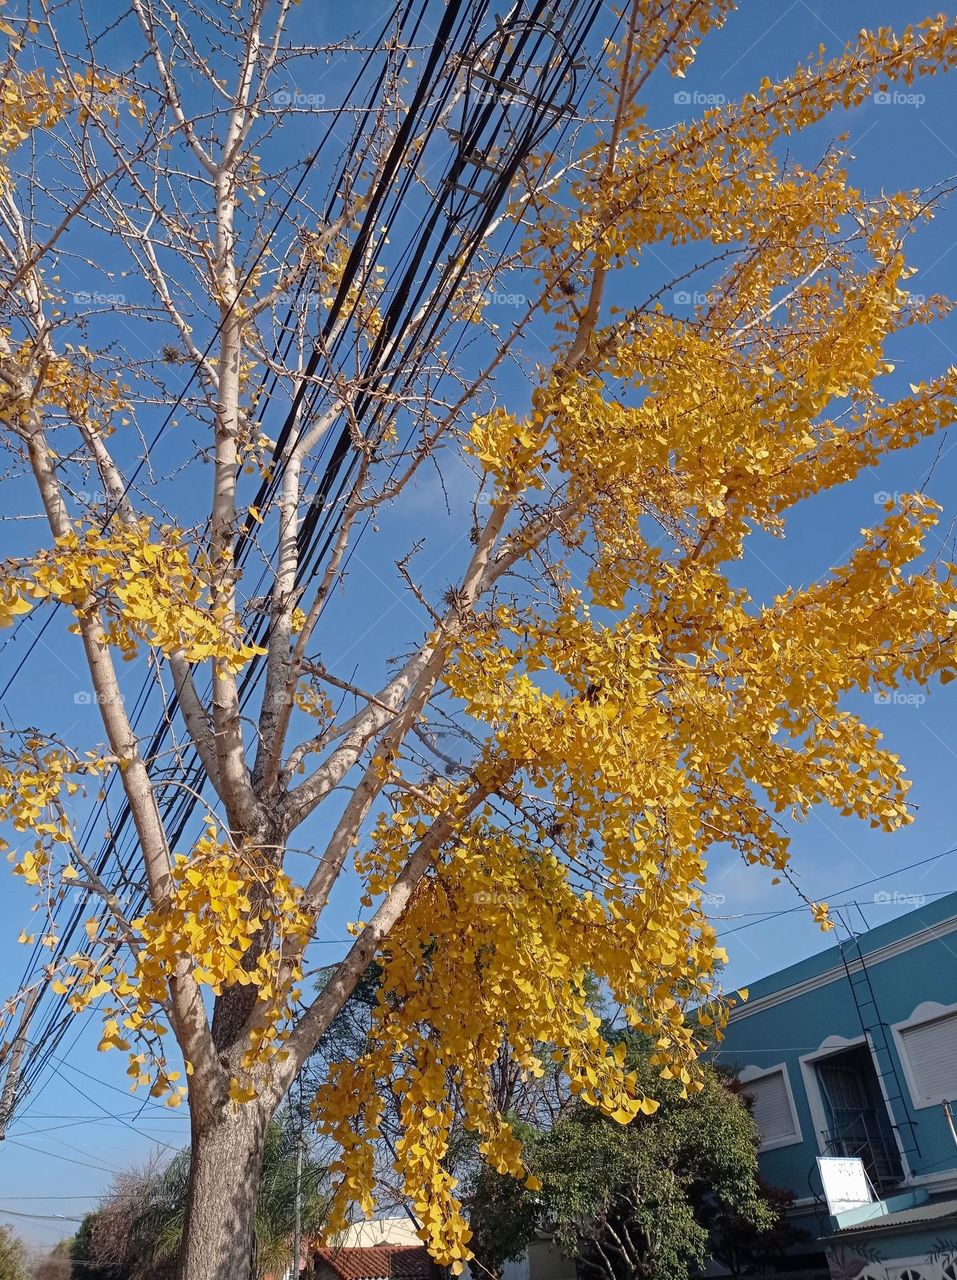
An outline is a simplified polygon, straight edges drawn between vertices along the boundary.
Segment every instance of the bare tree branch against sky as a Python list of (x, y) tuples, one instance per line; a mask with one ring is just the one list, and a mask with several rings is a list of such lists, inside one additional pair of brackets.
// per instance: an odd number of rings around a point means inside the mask
[[(780, 51), (791, 10), (761, 23), (726, 0), (630, 0), (617, 13), (594, 0), (526, 0), (497, 15), (483, 0), (406, 0), (338, 14), (267, 0), (220, 7), (138, 0), (112, 19), (78, 3), (4, 9), (5, 85), (0, 117), (0, 408), (5, 440), (4, 659), (0, 800), (19, 886), (36, 906), (9, 967), (3, 1120), (25, 1115), (52, 1079), (83, 1094), (70, 1044), (92, 1026), (150, 1100), (124, 1124), (187, 1102), (194, 1157), (182, 1270), (192, 1280), (248, 1274), (259, 1157), (270, 1116), (375, 958), (383, 975), (368, 1048), (333, 1065), (316, 1098), (316, 1123), (340, 1145), (338, 1214), (369, 1203), (383, 1090), (400, 1096), (396, 1167), (436, 1258), (460, 1269), (469, 1237), (443, 1157), (454, 1098), (493, 1165), (523, 1177), (521, 1150), (486, 1083), (493, 1062), (537, 1074), (546, 1042), (581, 1095), (622, 1121), (652, 1105), (603, 1039), (584, 992), (592, 975), (659, 1046), (660, 1066), (694, 1089), (697, 1035), (688, 1008), (719, 997), (719, 921), (731, 884), (787, 881), (810, 920), (830, 924), (793, 836), (855, 816), (888, 834), (916, 815), (902, 761), (872, 724), (954, 675), (949, 523), (922, 483), (877, 487), (875, 467), (946, 473), (956, 376), (946, 344), (949, 306), (931, 271), (912, 280), (911, 247), (949, 216), (947, 146), (932, 138), (926, 175), (868, 182), (842, 129), (860, 120), (915, 122), (957, 58), (957, 27), (947, 18), (821, 34), (822, 48)], [(867, 516), (816, 542), (801, 523), (866, 490)], [(865, 879), (851, 863), (825, 887)]]

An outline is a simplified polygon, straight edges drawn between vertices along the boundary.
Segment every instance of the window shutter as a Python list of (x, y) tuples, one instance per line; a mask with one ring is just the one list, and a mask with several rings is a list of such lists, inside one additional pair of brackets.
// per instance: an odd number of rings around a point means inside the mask
[(761, 1134), (764, 1144), (797, 1136), (797, 1130), (782, 1069), (765, 1076), (745, 1082), (741, 1089), (753, 1101), (752, 1114)]
[(957, 1014), (949, 1014), (940, 1018), (912, 1027), (901, 1030), (900, 1035), (914, 1084), (916, 1100), (928, 1104), (957, 1099)]

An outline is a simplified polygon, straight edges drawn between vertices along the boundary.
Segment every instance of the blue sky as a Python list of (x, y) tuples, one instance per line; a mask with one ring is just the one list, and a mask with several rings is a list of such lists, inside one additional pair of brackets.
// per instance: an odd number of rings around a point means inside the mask
[[(95, 1053), (98, 1020), (94, 1014), (78, 1018), (37, 1089), (12, 1125), (0, 1159), (0, 1218), (37, 1241), (55, 1242), (108, 1184), (113, 1172), (145, 1157), (157, 1142), (174, 1149), (187, 1139), (187, 1116), (127, 1091), (124, 1055)], [(858, 706), (907, 762), (917, 816), (912, 825), (891, 837), (824, 812), (794, 831), (794, 866), (809, 897), (856, 903), (850, 918), (856, 928), (883, 922), (930, 895), (957, 891), (957, 831), (952, 802), (957, 751), (957, 682), (943, 689), (904, 690), (888, 704), (860, 698)], [(835, 50), (865, 25), (901, 25), (925, 12), (901, 0), (846, 0), (838, 5), (806, 0), (746, 0), (724, 29), (708, 41), (684, 81), (658, 81), (649, 102), (649, 119), (660, 126), (686, 117), (696, 98), (735, 97), (766, 76), (784, 75), (822, 43)], [(817, 498), (790, 516), (786, 541), (754, 537), (738, 573), (758, 598), (814, 580), (848, 555), (887, 497), (923, 486), (945, 508), (939, 536), (949, 546), (957, 507), (957, 437), (945, 436), (907, 454), (898, 455), (844, 488)], [(422, 580), (441, 589), (461, 564), (462, 540), (452, 533), (456, 502), (465, 500), (465, 479), (452, 464), (446, 477), (454, 517), (446, 517), (437, 479), (425, 473), (406, 506), (378, 537), (371, 531), (359, 543), (344, 593), (350, 616), (349, 633), (329, 638), (328, 661), (349, 654), (369, 665), (413, 642), (421, 632), (422, 615), (409, 607), (395, 579), (393, 542), (419, 528), (427, 540), (418, 562)], [(834, 117), (794, 143), (800, 159), (815, 158), (837, 133), (849, 130), (855, 182), (871, 191), (928, 186), (957, 174), (957, 76), (913, 85), (923, 102), (868, 102), (847, 117)], [(729, 952), (728, 985), (742, 984), (831, 944), (800, 909), (788, 887), (772, 888), (765, 872), (714, 859), (711, 906)], [(38, 646), (8, 698), (4, 720), (35, 719), (70, 736), (95, 735), (94, 710), (82, 701), (87, 686), (73, 641), (51, 638)], [(911, 241), (908, 255), (920, 273), (909, 283), (913, 293), (957, 293), (957, 205), (949, 206)], [(957, 359), (957, 319), (898, 336), (890, 347), (899, 392)], [(25, 958), (12, 939), (29, 921), (29, 895), (7, 875), (2, 882), (6, 926), (0, 939), (0, 987), (13, 990)], [(316, 954), (330, 961), (341, 953), (346, 913), (342, 894), (322, 924)], [(671, 274), (668, 264), (648, 256), (648, 293)]]

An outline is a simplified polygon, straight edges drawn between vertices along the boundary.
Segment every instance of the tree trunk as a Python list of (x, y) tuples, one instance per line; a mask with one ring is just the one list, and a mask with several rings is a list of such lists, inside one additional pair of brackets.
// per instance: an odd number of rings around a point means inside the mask
[(200, 1126), (194, 1118), (191, 1139), (191, 1158), (185, 1220), (177, 1274), (180, 1280), (255, 1280), (255, 1223), (265, 1134), (269, 1118), (256, 1104), (246, 1104), (237, 1108), (227, 1107), (215, 1124)]

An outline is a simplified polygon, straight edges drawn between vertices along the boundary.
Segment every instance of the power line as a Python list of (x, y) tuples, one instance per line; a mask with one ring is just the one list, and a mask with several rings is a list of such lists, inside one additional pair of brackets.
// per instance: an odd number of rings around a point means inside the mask
[[(928, 900), (948, 896), (957, 892), (957, 888), (944, 890), (932, 891), (918, 895), (906, 895), (896, 900), (890, 896), (883, 900), (877, 895), (871, 899), (859, 900), (851, 899), (836, 903), (827, 898), (830, 910), (836, 910), (848, 907), (878, 907), (882, 905), (909, 905), (913, 899), (912, 906), (918, 907)], [(709, 918), (714, 921), (727, 921), (752, 918), (758, 924), (782, 915), (800, 912), (807, 909), (804, 903), (794, 907), (782, 909), (773, 912), (761, 911), (733, 913), (729, 915), (712, 914)]]
[[(248, 283), (299, 193), (309, 173), (332, 134), (371, 61), (367, 58), (359, 72), (344, 96), (342, 105), (334, 114), (322, 141), (304, 163), (303, 172), (295, 186), (289, 194), (274, 224), (256, 253), (243, 281), (240, 290)], [(186, 394), (198, 375), (198, 364), (193, 367), (190, 375), (154, 436), (143, 457), (125, 486), (123, 493), (125, 497), (162, 434), (171, 421), (174, 414), (182, 404)], [(39, 630), (32, 639), (31, 643), (9, 678), (0, 695), (0, 700), (5, 696), (52, 621), (59, 605), (56, 601)], [(72, 923), (63, 933), (57, 954), (66, 954), (68, 949), (66, 944), (71, 941), (78, 925), (78, 917), (82, 907), (90, 898), (88, 893), (86, 899), (75, 908)], [(232, 306), (219, 320), (203, 354), (204, 359), (209, 354), (215, 341), (231, 311)], [(375, 44), (381, 44), (389, 30), (398, 8), (397, 3), (383, 25)], [(147, 674), (141, 688), (140, 700), (144, 703), (153, 685), (151, 677)], [(116, 845), (111, 838), (96, 870), (102, 870), (110, 845)], [(106, 516), (107, 523), (115, 511), (116, 506)], [(121, 820), (121, 829), (126, 824), (127, 814)], [(32, 962), (35, 966), (37, 953), (35, 947)], [(107, 789), (114, 782), (112, 777)], [(134, 715), (134, 726), (138, 716)], [(95, 817), (95, 809), (91, 819)], [(14, 634), (11, 639), (15, 638), (16, 628)]]
[[(58, 1066), (54, 1066), (54, 1072), (92, 1106), (99, 1107), (102, 1112), (117, 1124), (121, 1124), (139, 1137), (149, 1137), (161, 1147), (165, 1147), (167, 1151), (177, 1152), (181, 1148), (172, 1146), (160, 1138), (156, 1138), (154, 1134), (146, 1134), (129, 1120), (122, 1120), (119, 1116), (115, 1116), (87, 1093), (84, 1092), (74, 1080), (69, 1080), (60, 1070)], [(103, 1080), (97, 1080), (97, 1083), (101, 1084), (117, 1093), (124, 1093), (124, 1097), (129, 1097), (122, 1089), (116, 1088), (116, 1085), (108, 1084)], [(150, 1098), (143, 1098), (138, 1114), (142, 1114), (147, 1105), (158, 1107), (159, 1103), (150, 1102)], [(70, 1065), (70, 1070), (77, 1071), (80, 1069)], [(87, 1075), (86, 1071), (81, 1071), (81, 1075)], [(95, 1076), (87, 1076), (91, 1079), (95, 1079)]]
[[(822, 894), (816, 900), (823, 901), (887, 879), (893, 876), (936, 862), (957, 852), (957, 845), (936, 855), (915, 861), (834, 891)], [(731, 936), (776, 918), (808, 910), (803, 903), (796, 906), (769, 913), (762, 917), (730, 930), (720, 931), (719, 937)], [(925, 896), (947, 896), (943, 894), (930, 894)], [(839, 905), (860, 905), (855, 903)]]
[(58, 1214), (40, 1214), (0, 1207), (0, 1214), (7, 1216), (12, 1216), (20, 1218), (42, 1221), (64, 1221), (68, 1222), (81, 1223), (84, 1219), (80, 1217)]
[[(568, 80), (602, 7), (599, 0), (571, 0), (562, 19), (549, 0), (534, 0), (529, 16), (518, 0), (507, 19), (497, 19), (493, 71), (513, 75), (524, 52), (532, 59), (556, 32), (556, 21), (565, 35), (555, 37), (563, 55), (545, 63), (551, 81), (539, 87), (537, 100), (511, 125), (505, 112), (493, 113), (494, 94), (486, 94), (470, 117), (465, 114), (456, 145), (446, 155), (446, 177), (399, 259), (401, 274), (369, 352), (356, 413), (370, 438), (378, 440), (391, 419), (384, 408), (386, 396), (410, 387), (431, 352), (450, 298), (461, 282), (519, 168), (545, 124), (554, 124), (553, 94)], [(449, 1), (413, 97), (363, 217), (333, 304), (277, 438), (271, 478), (260, 491), (268, 498), (280, 481), (294, 430), (299, 438), (318, 409), (321, 390), (311, 379), (329, 341), (340, 364), (361, 348), (361, 335), (349, 329), (359, 305), (358, 289), (346, 314), (346, 304), (360, 269), (382, 254), (386, 235), (375, 228), (385, 209), (389, 225), (404, 202), (429, 140), (443, 126), (443, 104), (455, 90), (460, 72), (449, 54), (453, 45), (475, 52), (480, 25), (489, 9), (487, 0), (463, 8), (463, 0)], [(301, 526), (299, 584), (307, 583), (330, 548), (339, 516), (338, 504), (356, 467), (347, 426), (333, 446), (331, 432), (316, 456), (306, 483), (314, 483), (327, 446), (332, 449)], [(481, 138), (490, 148), (505, 128), (511, 149), (504, 161), (492, 166), (486, 194), (469, 212), (455, 196), (472, 146)], [(192, 818), (206, 779), (194, 749), (186, 748), (186, 767), (192, 794), (175, 793), (160, 806), (172, 847), (179, 842)], [(47, 1067), (73, 1016), (53, 1005), (31, 1050), (19, 1096), (24, 1097)], [(124, 803), (94, 862), (99, 874), (115, 859), (120, 877), (129, 875), (135, 853), (129, 806)], [(167, 701), (144, 757), (155, 760), (168, 741), (177, 704), (175, 694)], [(59, 954), (68, 955), (90, 895), (75, 907), (57, 949)], [(261, 665), (254, 661), (244, 673), (241, 686), (244, 707), (261, 677)], [(253, 545), (253, 527), (248, 520), (235, 544), (236, 561), (245, 562)], [(261, 422), (279, 378), (276, 373), (256, 407)], [(157, 441), (198, 373), (196, 369), (155, 436)], [(154, 682), (146, 677), (135, 717), (145, 710)], [(286, 216), (306, 177), (303, 173), (278, 219)], [(149, 456), (151, 444), (123, 491), (127, 493)], [(252, 636), (263, 636), (269, 626), (261, 617), (251, 628)], [(408, 0), (400, 25), (407, 22), (416, 5)], [(422, 7), (414, 23), (413, 37), (425, 15)], [(96, 823), (95, 810), (87, 824), (90, 839)], [(354, 89), (372, 61), (368, 59), (353, 84)], [(385, 73), (385, 63), (372, 93), (373, 100)], [(412, 140), (423, 143), (410, 158)], [(348, 152), (342, 151), (340, 164), (348, 165)], [(108, 909), (97, 903), (100, 919)], [(424, 117), (424, 133), (415, 132)], [(335, 499), (326, 502), (338, 482)]]
[[(97, 860), (96, 871), (102, 874), (112, 851), (117, 854), (122, 874), (127, 874), (129, 854), (125, 862), (118, 850), (118, 842), (131, 827), (131, 814), (128, 806), (123, 806), (118, 822), (111, 824), (112, 833), (105, 843)], [(172, 800), (163, 806), (164, 819), (168, 823), (172, 822), (171, 843), (179, 839), (193, 811), (195, 802), (188, 797), (182, 799), (174, 794)], [(73, 938), (78, 928), (82, 908), (89, 900), (89, 894), (75, 909), (69, 926), (63, 931), (54, 961), (71, 951)], [(175, 709), (175, 696), (170, 707), (165, 709), (146, 754), (155, 757), (166, 738), (172, 723), (172, 713)], [(320, 146), (308, 160), (306, 172), (311, 167), (340, 117), (371, 61), (368, 57), (344, 98), (343, 104), (336, 113)], [(48, 1042), (51, 1036), (58, 1040), (63, 1033), (70, 1019), (68, 1014), (61, 1017), (57, 1025), (55, 1008), (48, 1017), (45, 1028), (39, 1039), (41, 1044)], [(283, 218), (288, 212), (305, 179), (305, 172), (289, 197), (270, 235), (274, 234)], [(194, 790), (203, 786), (204, 778), (200, 763), (196, 759), (192, 774), (188, 779)], [(24, 1084), (29, 1087), (30, 1078), (36, 1078), (37, 1066), (41, 1071), (43, 1063), (34, 1057), (24, 1070)], [(395, 7), (388, 17), (377, 40), (378, 46), (382, 44), (397, 11)], [(196, 376), (195, 369), (175, 404), (181, 404), (186, 391)], [(407, 20), (414, 7), (414, 0), (407, 0), (403, 21)], [(263, 245), (246, 275), (251, 275), (266, 246)], [(171, 418), (170, 413), (155, 436), (154, 443)], [(413, 32), (413, 36), (424, 16), (424, 7), (420, 12)], [(143, 460), (123, 492), (128, 492), (130, 485), (143, 464)], [(148, 691), (153, 684), (148, 675), (143, 688)], [(453, 11), (461, 6), (462, 0), (455, 0), (455, 5), (449, 6)], [(222, 318), (214, 331), (213, 339), (221, 329)], [(36, 949), (32, 958), (33, 966), (38, 962)], [(101, 905), (99, 914), (101, 919), (107, 908)], [(52, 616), (52, 611), (41, 630), (45, 630)], [(23, 667), (22, 661), (18, 666), (17, 672)], [(347, 157), (343, 156), (342, 164), (347, 162)]]
[(7, 1136), (4, 1141), (11, 1144), (62, 1162), (69, 1163), (107, 1173), (115, 1176), (120, 1172), (119, 1170), (106, 1166), (78, 1160), (61, 1154), (57, 1152), (36, 1147), (17, 1139)]

